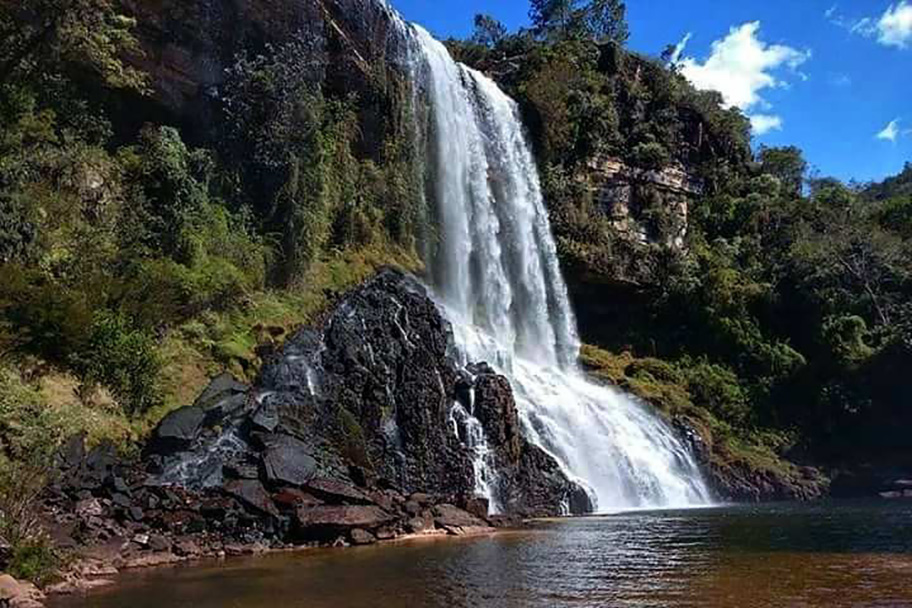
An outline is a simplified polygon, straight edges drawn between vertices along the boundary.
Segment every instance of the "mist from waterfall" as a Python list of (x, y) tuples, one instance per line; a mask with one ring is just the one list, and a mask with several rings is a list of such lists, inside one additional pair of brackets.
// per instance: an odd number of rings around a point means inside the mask
[[(407, 41), (409, 67), (417, 97), (426, 101), (429, 112), (420, 140), (426, 148), (421, 170), (427, 183), (427, 201), (437, 228), (437, 241), (427, 262), (438, 302), (453, 325), (456, 345), (463, 363), (486, 361), (511, 380), (526, 437), (558, 460), (566, 474), (588, 490), (598, 511), (636, 508), (681, 507), (707, 504), (711, 499), (693, 457), (669, 426), (646, 406), (616, 390), (586, 381), (577, 363), (580, 342), (551, 231), (534, 158), (522, 126), (517, 105), (483, 74), (455, 62), (443, 45), (418, 25), (405, 25), (393, 11), (393, 20)], [(490, 484), (480, 484), (479, 492), (492, 497)]]

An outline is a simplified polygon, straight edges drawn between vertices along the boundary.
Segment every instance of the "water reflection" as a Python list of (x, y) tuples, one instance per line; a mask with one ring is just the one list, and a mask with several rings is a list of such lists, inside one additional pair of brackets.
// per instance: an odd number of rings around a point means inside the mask
[(220, 607), (257, 608), (346, 608), (359, 606), (422, 607), (493, 606), (498, 607), (649, 607), (912, 606), (912, 505), (898, 503), (854, 504), (711, 509), (684, 512), (642, 513), (542, 523), (533, 530), (475, 539), (415, 542), (403, 545), (283, 555), (204, 566), (127, 574), (115, 589), (57, 601), (53, 606), (112, 608)]

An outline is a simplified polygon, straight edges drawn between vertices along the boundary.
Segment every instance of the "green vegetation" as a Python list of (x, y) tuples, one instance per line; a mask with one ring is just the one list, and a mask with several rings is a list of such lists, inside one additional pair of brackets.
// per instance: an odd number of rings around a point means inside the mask
[[(109, 441), (128, 453), (167, 411), (191, 402), (211, 376), (225, 369), (252, 381), (262, 361), (296, 326), (313, 321), (340, 295), (387, 264), (418, 271), (417, 247), (423, 228), (409, 123), (411, 87), (383, 66), (374, 66), (359, 96), (324, 90), (306, 41), (238, 53), (219, 95), (212, 132), (201, 138), (173, 124), (137, 123), (136, 112), (147, 121), (165, 120), (161, 112), (148, 111), (151, 79), (138, 68), (143, 52), (135, 35), (140, 25), (113, 0), (39, 0), (24, 3), (0, 1), (0, 263), (0, 535), (14, 544), (13, 575), (42, 581), (58, 558), (41, 532), (33, 508), (55, 451), (68, 436), (85, 433), (90, 446)], [(367, 103), (383, 109), (377, 120), (386, 124), (372, 151), (364, 145), (360, 119)]]

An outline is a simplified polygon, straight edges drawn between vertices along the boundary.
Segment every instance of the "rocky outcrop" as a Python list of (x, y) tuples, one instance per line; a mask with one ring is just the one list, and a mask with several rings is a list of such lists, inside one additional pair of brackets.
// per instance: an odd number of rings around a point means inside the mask
[(677, 250), (684, 249), (688, 226), (689, 203), (695, 197), (703, 194), (703, 183), (690, 174), (681, 166), (676, 165), (658, 169), (646, 169), (634, 167), (614, 158), (597, 158), (590, 162), (586, 176), (588, 187), (601, 212), (607, 216), (619, 237), (641, 245), (658, 244)]
[(12, 608), (42, 608), (45, 595), (31, 583), (22, 581), (18, 581), (8, 574), (0, 574), (0, 606)]
[(488, 515), (488, 501), (475, 495), (474, 452), (452, 414), (459, 405), (476, 413), (487, 437), (498, 475), (493, 489), (497, 503), (510, 515), (524, 517), (589, 512), (592, 507), (582, 489), (567, 479), (554, 459), (524, 440), (510, 383), (483, 363), (461, 370), (452, 355), (451, 329), (417, 280), (390, 268), (344, 298), (319, 328), (300, 330), (264, 368), (256, 386), (245, 386), (224, 375), (214, 379), (194, 404), (171, 413), (155, 429), (141, 458), (125, 461), (108, 445), (86, 451), (81, 437), (72, 438), (59, 455), (56, 477), (43, 501), (54, 523), (56, 541), (64, 546), (117, 547), (115, 559), (121, 565), (145, 565), (238, 551), (237, 547), (280, 547), (304, 544), (364, 544), (408, 534), (463, 534), (516, 520)]
[[(527, 516), (558, 515), (565, 513), (578, 514), (590, 513), (594, 508), (588, 495), (580, 486), (569, 481), (555, 460), (541, 449), (527, 441), (522, 433), (513, 391), (507, 378), (497, 374), (487, 364), (469, 365), (469, 375), (462, 378), (459, 391), (464, 407), (476, 417), (483, 427), (486, 438), (493, 450), (493, 468), (499, 473), (493, 488), (497, 502), (506, 512)], [(555, 497), (560, 497), (560, 503), (555, 502)]]
[(707, 483), (716, 499), (725, 502), (760, 502), (819, 499), (827, 495), (830, 482), (818, 468), (797, 466), (783, 459), (766, 462), (750, 460), (743, 455), (734, 453), (726, 446), (717, 444), (711, 432), (684, 416), (676, 416), (672, 422), (675, 430), (695, 456)]

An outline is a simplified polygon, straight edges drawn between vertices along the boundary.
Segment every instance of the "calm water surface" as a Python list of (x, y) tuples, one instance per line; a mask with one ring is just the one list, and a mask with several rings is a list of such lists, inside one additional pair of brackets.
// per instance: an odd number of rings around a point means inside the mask
[(133, 608), (344, 608), (368, 606), (449, 608), (467, 606), (518, 607), (830, 607), (912, 607), (912, 501), (896, 502), (728, 507), (689, 511), (647, 512), (540, 523), (533, 530), (472, 539), (429, 541), (343, 550), (328, 550), (236, 560), (214, 564), (126, 573), (115, 586), (81, 597), (56, 599), (52, 607)]

